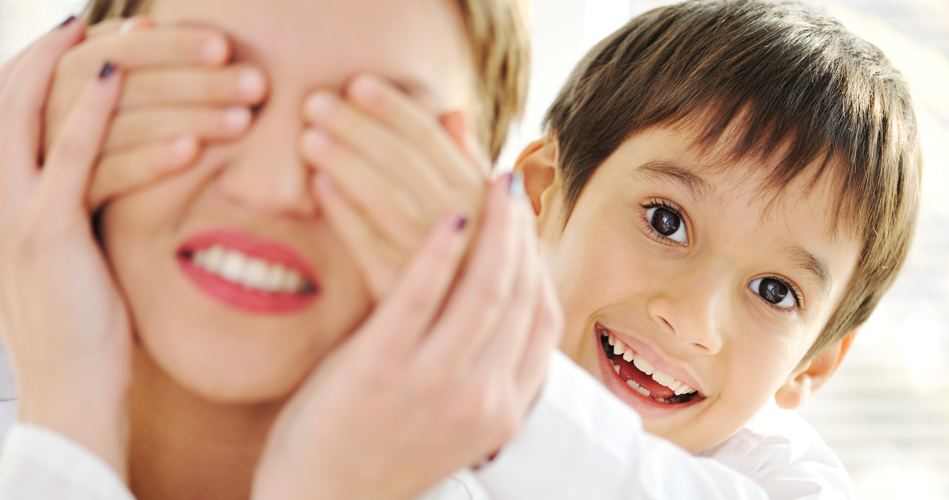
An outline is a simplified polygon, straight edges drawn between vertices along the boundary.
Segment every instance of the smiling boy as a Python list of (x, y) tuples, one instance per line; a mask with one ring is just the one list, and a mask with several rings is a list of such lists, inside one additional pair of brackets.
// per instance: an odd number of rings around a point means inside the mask
[(644, 428), (693, 452), (711, 456), (724, 449), (746, 456), (726, 459), (763, 484), (778, 475), (819, 485), (848, 482), (839, 462), (810, 469), (789, 463), (830, 452), (805, 431), (768, 442), (768, 435), (748, 431), (735, 439), (751, 439), (737, 449), (729, 442), (773, 398), (782, 409), (796, 408), (831, 377), (854, 337), (896, 275), (907, 254), (918, 210), (921, 163), (914, 115), (905, 81), (878, 49), (849, 33), (829, 16), (795, 4), (748, 1), (708, 1), (664, 7), (638, 17), (595, 47), (582, 61), (546, 115), (547, 136), (528, 147), (517, 161), (537, 216), (544, 251), (568, 320), (562, 349), (643, 416)]

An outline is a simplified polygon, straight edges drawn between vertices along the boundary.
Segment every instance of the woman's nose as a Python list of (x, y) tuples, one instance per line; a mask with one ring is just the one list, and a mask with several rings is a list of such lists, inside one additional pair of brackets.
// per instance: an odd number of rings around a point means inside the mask
[(291, 105), (280, 106), (280, 103), (271, 101), (260, 113), (248, 132), (236, 147), (234, 157), (219, 177), (220, 187), (229, 200), (248, 209), (278, 216), (305, 217), (314, 215), (317, 211), (317, 204), (310, 191), (311, 170), (302, 162), (297, 145), (302, 129), (299, 109)]
[(664, 281), (664, 288), (649, 300), (648, 307), (650, 316), (680, 342), (700, 350), (702, 354), (715, 355), (722, 349), (731, 299), (728, 277), (720, 270), (710, 266), (683, 273), (677, 273), (677, 278)]

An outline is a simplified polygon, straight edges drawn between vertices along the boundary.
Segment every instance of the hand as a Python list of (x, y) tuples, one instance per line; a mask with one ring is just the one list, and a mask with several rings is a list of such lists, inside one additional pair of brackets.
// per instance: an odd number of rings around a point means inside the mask
[(263, 71), (249, 64), (228, 64), (232, 50), (230, 42), (223, 34), (208, 28), (178, 27), (156, 28), (148, 18), (111, 19), (92, 27), (86, 40), (67, 52), (58, 65), (47, 108), (46, 144), (51, 146), (59, 135), (69, 109), (85, 83), (107, 60), (128, 71), (118, 112), (109, 131), (89, 194), (91, 206), (97, 207), (122, 193), (187, 167), (197, 160), (202, 142), (233, 139), (242, 134), (250, 124), (252, 114), (250, 108), (261, 103), (266, 96), (267, 82)]
[(559, 339), (562, 322), (556, 298), (537, 260), (532, 214), (525, 201), (508, 197), (509, 176), (493, 184), (481, 227), (465, 268), (457, 275), (471, 229), (457, 230), (457, 218), (442, 218), (423, 242), (392, 290), (358, 331), (320, 363), (283, 410), (273, 428), (256, 474), (252, 497), (256, 500), (331, 498), (384, 500), (414, 498), (456, 469), (474, 464), (491, 455), (515, 433), (541, 386), (549, 355)]
[(479, 214), (491, 166), (461, 112), (448, 113), (441, 121), (412, 98), (379, 79), (365, 75), (356, 78), (345, 88), (345, 101), (328, 92), (316, 92), (306, 102), (304, 115), (308, 125), (301, 143), (302, 156), (317, 169), (314, 188), (329, 221), (352, 253), (376, 299), (384, 296), (437, 218), (451, 207), (463, 207), (468, 213)]
[(125, 472), (124, 411), (127, 388), (130, 380), (132, 336), (128, 314), (93, 235), (86, 198), (89, 179), (119, 97), (123, 78), (121, 71), (105, 71), (86, 80), (40, 168), (39, 157), (44, 104), (58, 59), (83, 38), (84, 25), (75, 20), (39, 40), (0, 71), (0, 197), (0, 318), (0, 332), (16, 370), (19, 395), (19, 420), (51, 427), (83, 444), (109, 462), (121, 475)]

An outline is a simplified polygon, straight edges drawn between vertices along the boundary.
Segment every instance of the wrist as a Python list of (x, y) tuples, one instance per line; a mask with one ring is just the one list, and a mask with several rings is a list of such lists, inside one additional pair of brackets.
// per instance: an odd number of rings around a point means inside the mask
[(116, 471), (123, 479), (127, 479), (127, 398), (124, 393), (120, 395), (99, 393), (91, 394), (73, 387), (72, 390), (35, 390), (25, 387), (20, 392), (18, 404), (19, 410), (18, 421), (42, 426), (59, 433), (82, 445), (102, 459)]

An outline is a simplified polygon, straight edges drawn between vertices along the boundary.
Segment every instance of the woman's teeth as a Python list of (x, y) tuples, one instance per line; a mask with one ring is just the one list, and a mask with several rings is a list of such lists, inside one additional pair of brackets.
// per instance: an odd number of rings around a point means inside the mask
[(193, 263), (198, 267), (225, 280), (241, 285), (247, 288), (269, 293), (282, 293), (291, 294), (305, 292), (312, 288), (311, 284), (299, 273), (280, 264), (268, 262), (261, 259), (250, 257), (236, 250), (225, 248), (219, 244), (195, 252), (192, 257)]
[[(613, 355), (620, 356), (627, 362), (632, 362), (635, 367), (647, 375), (650, 375), (654, 381), (672, 390), (676, 396), (681, 395), (688, 394), (696, 392), (696, 390), (676, 379), (656, 369), (647, 361), (641, 356), (637, 354), (624, 343), (613, 335), (603, 331), (602, 334), (608, 338), (608, 342), (613, 348)], [(649, 397), (649, 391), (643, 388), (633, 381), (629, 379), (626, 384), (644, 396)], [(613, 364), (614, 369), (619, 373), (619, 365)]]

